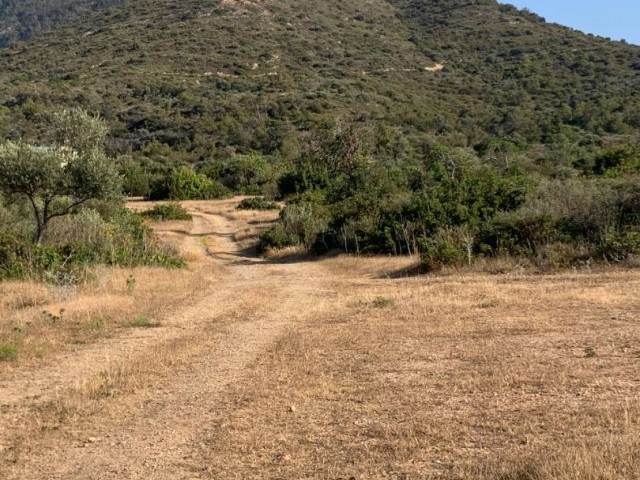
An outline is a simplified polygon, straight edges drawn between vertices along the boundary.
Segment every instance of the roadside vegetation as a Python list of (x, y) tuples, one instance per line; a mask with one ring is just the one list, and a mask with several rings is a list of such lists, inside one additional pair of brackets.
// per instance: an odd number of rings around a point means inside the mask
[[(104, 146), (107, 130), (103, 121), (80, 109), (69, 109), (50, 113), (42, 124), (40, 137), (8, 140), (0, 145), (0, 319), (0, 363), (29, 363), (56, 354), (74, 344), (82, 344), (113, 335), (120, 329), (129, 326), (154, 326), (147, 316), (185, 296), (185, 290), (173, 288), (181, 282), (192, 282), (183, 275), (155, 273), (149, 267), (181, 267), (185, 265), (175, 248), (159, 241), (140, 215), (126, 208), (122, 194), (122, 178), (113, 159), (106, 154)], [(179, 205), (170, 204), (153, 209), (153, 218), (191, 218)], [(198, 287), (190, 283), (190, 288), (197, 292)]]
[(243, 210), (279, 210), (280, 208), (279, 204), (273, 201), (266, 200), (264, 197), (252, 197), (243, 199), (238, 205), (236, 209)]
[(121, 177), (117, 172), (114, 160), (105, 153), (104, 145), (107, 129), (103, 122), (80, 109), (58, 111), (48, 116), (40, 139), (27, 139), (9, 140), (0, 145), (0, 279), (35, 279), (58, 282), (62, 281), (72, 283), (82, 281), (83, 266), (96, 265), (128, 266), (157, 265), (176, 267), (184, 265), (175, 252), (155, 240), (149, 227), (144, 224), (141, 216), (125, 209), (121, 192)]
[(434, 144), (425, 145), (424, 153), (410, 161), (397, 164), (378, 152), (377, 137), (351, 125), (320, 141), (317, 148), (305, 152), (278, 178), (278, 196), (289, 201), (276, 225), (261, 236), (260, 251), (299, 245), (316, 254), (337, 250), (355, 254), (415, 255), (426, 272), (448, 266), (473, 266), (477, 261), (492, 258), (510, 258), (521, 266), (544, 270), (589, 265), (595, 262), (608, 262), (632, 266), (640, 264), (640, 151), (631, 147), (613, 149), (598, 156), (590, 167), (563, 169), (561, 176), (557, 169), (533, 161), (511, 144), (486, 145), (473, 151)]

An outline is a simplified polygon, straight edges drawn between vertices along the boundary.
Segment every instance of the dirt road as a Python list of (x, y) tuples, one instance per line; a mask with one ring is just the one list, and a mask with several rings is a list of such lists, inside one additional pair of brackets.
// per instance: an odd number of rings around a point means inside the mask
[[(2, 478), (13, 479), (61, 479), (114, 478), (167, 479), (198, 478), (196, 459), (203, 431), (235, 400), (228, 397), (228, 386), (243, 382), (252, 366), (277, 339), (299, 323), (313, 319), (314, 313), (328, 305), (331, 296), (326, 285), (326, 272), (312, 262), (266, 261), (243, 249), (233, 236), (248, 225), (228, 214), (230, 203), (194, 203), (191, 207), (194, 219), (189, 231), (161, 231), (196, 260), (194, 270), (215, 285), (207, 294), (161, 319), (161, 327), (103, 341), (82, 349), (36, 371), (26, 372), (0, 384), (0, 400), (5, 435), (0, 440), (4, 453), (13, 463), (5, 463)], [(53, 431), (46, 430), (35, 436), (32, 428), (22, 439), (19, 435), (34, 413), (55, 405), (63, 405), (67, 394), (73, 397), (79, 385), (90, 384), (94, 379), (116, 375), (152, 377), (133, 380), (145, 385), (134, 393), (100, 400), (97, 412), (68, 419)], [(141, 362), (169, 363), (161, 368), (170, 372), (158, 377), (153, 370), (141, 373), (129, 367)], [(167, 362), (166, 355), (180, 360)]]

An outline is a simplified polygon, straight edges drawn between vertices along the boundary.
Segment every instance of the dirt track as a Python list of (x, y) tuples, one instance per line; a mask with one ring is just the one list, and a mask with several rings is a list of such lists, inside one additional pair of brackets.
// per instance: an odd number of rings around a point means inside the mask
[[(205, 203), (192, 205), (194, 219), (188, 232), (167, 232), (182, 250), (201, 257), (196, 263), (198, 274), (205, 276), (215, 272), (214, 289), (201, 298), (162, 319), (162, 327), (138, 331), (131, 335), (109, 339), (76, 351), (37, 371), (24, 372), (0, 383), (0, 401), (4, 425), (25, 423), (35, 409), (50, 402), (60, 402), (66, 391), (137, 362), (154, 361), (155, 351), (167, 350), (173, 356), (187, 355), (170, 374), (132, 395), (101, 403), (100, 412), (65, 424), (61, 429), (16, 445), (10, 435), (20, 428), (6, 428), (0, 443), (7, 450), (19, 449), (20, 453), (2, 478), (19, 479), (52, 478), (61, 479), (113, 478), (168, 479), (198, 478), (197, 467), (189, 460), (198, 456), (199, 440), (205, 429), (229, 404), (228, 387), (242, 382), (260, 355), (291, 327), (312, 317), (323, 296), (323, 271), (311, 262), (267, 262), (245, 251), (233, 239), (234, 233), (245, 226)], [(228, 203), (218, 203), (222, 209), (230, 207)]]

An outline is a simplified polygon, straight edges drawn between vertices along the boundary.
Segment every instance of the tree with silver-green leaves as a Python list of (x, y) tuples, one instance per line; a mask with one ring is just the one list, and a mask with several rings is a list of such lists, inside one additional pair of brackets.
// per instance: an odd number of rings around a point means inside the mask
[(121, 194), (121, 179), (117, 172), (115, 162), (105, 154), (105, 141), (107, 129), (103, 121), (80, 109), (70, 109), (55, 113), (52, 117), (52, 141), (47, 145), (35, 145), (22, 141), (8, 141), (0, 146), (0, 191), (6, 195), (26, 198), (31, 206), (35, 224), (34, 241), (40, 243), (51, 220), (71, 213), (82, 205), (91, 200), (116, 200)]

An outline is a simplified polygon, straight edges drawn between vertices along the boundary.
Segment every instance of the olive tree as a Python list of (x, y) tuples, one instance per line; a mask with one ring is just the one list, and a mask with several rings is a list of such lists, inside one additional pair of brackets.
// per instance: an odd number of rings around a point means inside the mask
[(10, 196), (20, 196), (26, 198), (31, 206), (35, 224), (34, 242), (40, 243), (50, 221), (54, 218), (69, 214), (82, 204), (94, 199), (116, 199), (121, 193), (121, 181), (114, 162), (105, 153), (104, 146), (107, 129), (103, 122), (80, 109), (60, 111), (52, 116), (52, 140), (50, 145), (35, 145), (22, 141), (9, 141), (0, 146), (0, 192)]

